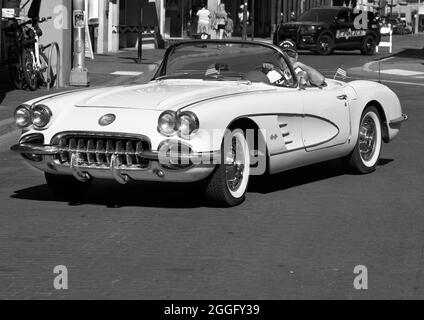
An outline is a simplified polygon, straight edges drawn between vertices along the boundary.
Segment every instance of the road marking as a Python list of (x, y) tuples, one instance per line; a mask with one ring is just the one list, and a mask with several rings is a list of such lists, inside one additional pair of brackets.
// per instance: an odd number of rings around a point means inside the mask
[[(382, 78), (381, 82), (384, 82), (398, 84), (410, 85), (419, 86), (423, 86), (424, 88), (424, 83), (418, 83), (402, 81), (387, 80), (383, 80)], [(367, 79), (371, 81), (377, 81), (378, 83), (378, 79)]]
[(386, 74), (398, 75), (403, 76), (409, 76), (424, 75), (424, 72), (407, 70), (401, 69), (385, 69), (387, 70), (382, 70), (381, 73)]
[(116, 71), (112, 73), (111, 74), (111, 75), (115, 75), (128, 76), (139, 76), (143, 74), (143, 72), (126, 71)]
[(364, 70), (368, 72), (372, 72), (375, 71), (370, 68), (371, 66), (372, 65), (376, 63), (382, 62), (395, 58), (393, 57), (389, 57), (387, 58), (375, 61), (373, 61), (366, 63), (363, 67)]

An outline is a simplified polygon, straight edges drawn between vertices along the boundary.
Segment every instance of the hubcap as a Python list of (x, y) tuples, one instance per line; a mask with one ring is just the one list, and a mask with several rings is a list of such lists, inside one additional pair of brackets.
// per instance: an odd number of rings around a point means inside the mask
[(327, 38), (323, 38), (325, 39), (322, 39), (320, 45), (321, 43), (321, 49), (322, 47), (323, 51), (327, 51), (329, 47), (329, 40), (328, 42)]
[(361, 157), (365, 162), (370, 161), (373, 157), (376, 151), (377, 135), (376, 123), (375, 123), (374, 119), (367, 115), (363, 120), (361, 124), (359, 143)]
[(369, 39), (371, 40), (368, 40), (366, 44), (367, 48), (369, 51), (373, 50), (374, 45), (373, 44), (373, 40)]
[(243, 181), (243, 175), (245, 167), (244, 149), (241, 141), (239, 141), (236, 137), (232, 137), (232, 143), (231, 150), (228, 151), (226, 159), (226, 179), (228, 188), (233, 192), (237, 191), (240, 187)]

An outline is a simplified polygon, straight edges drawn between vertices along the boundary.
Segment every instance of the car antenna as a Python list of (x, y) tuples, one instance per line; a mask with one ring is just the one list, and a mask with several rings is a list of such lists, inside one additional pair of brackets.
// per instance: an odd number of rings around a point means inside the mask
[(379, 59), (378, 62), (379, 77), (378, 80), (379, 78), (378, 82), (381, 83), (381, 59)]

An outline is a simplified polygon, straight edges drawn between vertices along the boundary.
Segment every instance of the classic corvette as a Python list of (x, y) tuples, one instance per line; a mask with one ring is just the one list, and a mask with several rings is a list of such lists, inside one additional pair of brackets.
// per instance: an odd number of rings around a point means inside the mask
[[(365, 81), (346, 82), (329, 79), (320, 87), (301, 85), (288, 56), (281, 48), (263, 42), (200, 40), (177, 43), (167, 49), (162, 63), (150, 83), (79, 90), (51, 95), (30, 101), (18, 107), (15, 113), (16, 124), (23, 130), (19, 143), (12, 147), (32, 166), (44, 172), (47, 183), (56, 195), (68, 199), (83, 196), (95, 178), (113, 179), (122, 184), (132, 181), (197, 182), (202, 185), (207, 196), (215, 206), (233, 206), (243, 202), (251, 175), (272, 174), (322, 161), (339, 158), (344, 159), (349, 168), (363, 174), (374, 171), (379, 160), (383, 142), (388, 143), (398, 135), (401, 125), (407, 118), (395, 93), (380, 83)], [(267, 74), (263, 69), (264, 63), (274, 68)]]

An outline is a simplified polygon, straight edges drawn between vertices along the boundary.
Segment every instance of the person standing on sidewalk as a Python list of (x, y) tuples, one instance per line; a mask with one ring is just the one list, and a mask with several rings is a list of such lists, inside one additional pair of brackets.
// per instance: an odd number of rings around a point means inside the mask
[(234, 22), (231, 18), (231, 16), (230, 12), (226, 13), (228, 14), (226, 23), (225, 28), (225, 38), (228, 39), (232, 39), (232, 35), (234, 31)]
[[(238, 12), (239, 24), (242, 36), (244, 33), (244, 5), (243, 3), (240, 7), (239, 14)], [(250, 13), (247, 9), (246, 14), (246, 23), (247, 29), (248, 31), (249, 23)], [(246, 30), (246, 34), (247, 36), (247, 32)]]
[(203, 4), (201, 9), (197, 12), (198, 20), (198, 28), (197, 32), (201, 34), (201, 39), (205, 39), (209, 38), (210, 20), (210, 16), (211, 14), (209, 10), (207, 9), (205, 4)]

